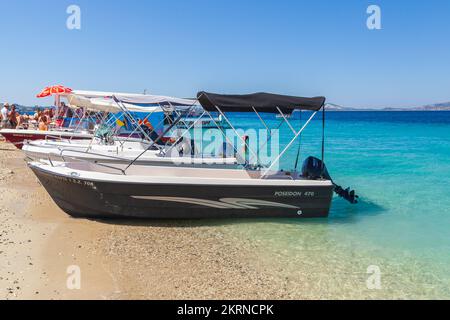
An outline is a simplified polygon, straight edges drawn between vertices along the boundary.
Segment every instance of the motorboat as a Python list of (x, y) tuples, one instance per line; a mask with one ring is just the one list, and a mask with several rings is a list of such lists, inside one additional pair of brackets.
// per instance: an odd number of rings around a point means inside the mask
[(0, 135), (4, 137), (6, 141), (11, 143), (17, 147), (18, 149), (22, 149), (25, 141), (48, 140), (59, 140), (63, 139), (68, 140), (90, 140), (94, 137), (92, 133), (87, 131), (65, 130), (51, 130), (45, 131), (25, 129), (0, 129)]
[(71, 92), (71, 89), (60, 86), (47, 87), (36, 97), (41, 98), (55, 96), (55, 101), (57, 120), (48, 124), (48, 130), (38, 130), (38, 125), (36, 120), (32, 120), (26, 122), (26, 126), (22, 126), (12, 129), (5, 128), (0, 130), (0, 134), (7, 141), (15, 145), (18, 149), (22, 149), (23, 145), (28, 141), (44, 140), (48, 141), (53, 140), (91, 140), (93, 136), (90, 125), (94, 126), (93, 119), (83, 109), (81, 113), (73, 112), (72, 108), (62, 108), (60, 101), (61, 96), (65, 96)]
[[(55, 162), (62, 161), (88, 161), (99, 164), (128, 164), (132, 162), (136, 165), (156, 165), (179, 166), (197, 167), (202, 165), (206, 168), (224, 167), (231, 168), (236, 168), (241, 165), (236, 157), (226, 156), (219, 157), (211, 156), (194, 156), (190, 153), (182, 155), (179, 148), (173, 148), (169, 145), (161, 149), (152, 146), (152, 142), (141, 139), (116, 137), (112, 144), (106, 144), (96, 138), (92, 140), (76, 141), (61, 140), (59, 141), (47, 141), (43, 140), (39, 141), (28, 142), (24, 145), (23, 150), (27, 159), (32, 161), (49, 160)], [(187, 148), (181, 144), (180, 147)]]
[(135, 218), (189, 218), (248, 217), (327, 217), (333, 192), (333, 184), (328, 180), (314, 180), (298, 179), (282, 173), (271, 174), (266, 179), (262, 179), (260, 172), (250, 172), (230, 169), (212, 169), (202, 170), (195, 168), (144, 166), (132, 166), (126, 175), (120, 174), (111, 169), (88, 162), (80, 162), (49, 165), (42, 162), (33, 162), (29, 165), (58, 206), (73, 217), (118, 218), (130, 217)]
[[(129, 163), (138, 157), (134, 164), (139, 165), (171, 165), (196, 166), (203, 165), (208, 168), (217, 167), (237, 168), (239, 164), (235, 156), (228, 156), (224, 147), (219, 153), (209, 154), (198, 152), (190, 139), (180, 139), (186, 131), (184, 129), (177, 135), (181, 123), (185, 124), (187, 130), (195, 124), (188, 121), (182, 116), (187, 116), (187, 112), (178, 112), (180, 108), (184, 111), (198, 102), (196, 100), (175, 98), (163, 96), (128, 94), (113, 94), (109, 97), (98, 98), (100, 93), (74, 90), (68, 98), (69, 103), (72, 108), (85, 108), (96, 111), (108, 112), (111, 117), (105, 117), (91, 141), (60, 140), (54, 141), (50, 140), (32, 141), (25, 142), (23, 149), (27, 158), (32, 161), (47, 160), (56, 161), (68, 159), (107, 164), (122, 164)], [(163, 128), (165, 132), (161, 135), (157, 134), (155, 129), (151, 130), (140, 122), (133, 116), (132, 112), (138, 112), (146, 114), (146, 121), (150, 114), (161, 113), (172, 122), (169, 127)], [(131, 129), (128, 133), (122, 132), (115, 132), (116, 121), (120, 118), (130, 124)], [(163, 136), (174, 128), (174, 137)], [(166, 120), (163, 116), (157, 127)], [(172, 118), (179, 115), (178, 119)], [(110, 126), (105, 131), (104, 128)], [(196, 120), (201, 124), (200, 120)]]
[[(93, 126), (96, 120), (87, 115), (87, 111), (92, 111), (100, 113), (113, 112), (121, 109), (112, 101), (111, 96), (115, 94), (124, 98), (124, 105), (128, 105), (129, 98), (135, 100), (143, 97), (147, 97), (146, 95), (91, 91), (66, 89), (61, 92), (49, 92), (45, 95), (38, 94), (38, 98), (50, 96), (54, 96), (57, 109), (57, 115), (60, 111), (62, 97), (68, 100), (68, 110), (70, 109), (75, 117), (70, 117), (63, 119), (60, 126), (52, 124), (49, 130), (42, 131), (30, 128), (4, 129), (0, 129), (0, 136), (3, 136), (5, 140), (15, 145), (18, 149), (22, 149), (24, 145), (28, 141), (32, 141), (43, 140), (47, 141), (76, 140), (92, 140), (94, 137), (93, 130), (82, 127), (90, 122)], [(147, 109), (135, 107), (138, 111)], [(82, 112), (76, 112), (77, 110)]]
[[(30, 162), (29, 166), (58, 206), (73, 217), (108, 218), (194, 219), (201, 218), (248, 217), (328, 217), (334, 191), (352, 203), (357, 203), (357, 196), (353, 190), (340, 188), (331, 178), (323, 162), (325, 139), (322, 139), (322, 159), (307, 157), (301, 170), (285, 171), (276, 168), (280, 160), (299, 138), (312, 119), (324, 107), (325, 97), (307, 98), (261, 93), (246, 95), (227, 95), (199, 92), (197, 97), (205, 113), (218, 112), (228, 121), (225, 114), (235, 112), (274, 113), (289, 114), (296, 109), (310, 111), (311, 115), (298, 131), (293, 128), (294, 136), (269, 165), (263, 167), (249, 161), (241, 169), (221, 168), (156, 166), (126, 165), (118, 164), (106, 166), (87, 161), (64, 161), (60, 162), (46, 161)], [(289, 121), (286, 117), (282, 117), (282, 121)]]

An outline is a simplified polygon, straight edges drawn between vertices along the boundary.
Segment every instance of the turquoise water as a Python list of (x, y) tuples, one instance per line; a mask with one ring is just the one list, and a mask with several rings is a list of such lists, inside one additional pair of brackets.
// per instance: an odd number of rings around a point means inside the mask
[[(328, 286), (326, 292), (334, 292), (329, 297), (343, 297), (355, 291), (362, 297), (373, 297), (373, 291), (364, 290), (367, 268), (371, 264), (381, 267), (383, 290), (376, 292), (375, 297), (415, 298), (450, 297), (450, 112), (353, 112), (345, 113), (331, 112), (327, 115), (326, 138), (326, 166), (337, 183), (355, 188), (361, 199), (360, 204), (352, 205), (338, 198), (334, 198), (330, 219), (267, 221), (260, 223), (250, 221), (238, 224), (235, 229), (250, 239), (262, 242), (270, 256), (275, 256), (287, 266), (287, 273), (302, 266), (307, 258), (312, 260), (311, 270), (327, 270)], [(303, 159), (308, 155), (320, 155), (321, 120), (312, 123), (305, 133), (301, 153)], [(284, 167), (291, 167), (297, 152), (296, 146), (289, 154), (288, 161), (283, 162)], [(283, 127), (282, 141), (287, 141), (289, 130)], [(247, 126), (257, 125), (246, 120)], [(349, 286), (343, 290), (347, 278)], [(326, 265), (333, 260), (334, 267)], [(341, 268), (346, 270), (343, 276)], [(332, 270), (341, 270), (337, 274)]]

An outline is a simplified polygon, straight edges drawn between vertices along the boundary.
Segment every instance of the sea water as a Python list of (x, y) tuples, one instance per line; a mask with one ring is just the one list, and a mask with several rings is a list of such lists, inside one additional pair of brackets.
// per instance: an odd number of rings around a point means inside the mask
[[(352, 186), (360, 197), (360, 204), (353, 205), (335, 196), (333, 201), (330, 217), (326, 219), (300, 220), (292, 219), (237, 222), (230, 227), (248, 241), (256, 241), (264, 247), (266, 257), (282, 265), (287, 278), (302, 277), (308, 274), (311, 297), (340, 298), (450, 298), (450, 112), (327, 112), (326, 117), (325, 163), (331, 175), (336, 182), (344, 187)], [(303, 132), (301, 149), (295, 144), (282, 162), (285, 169), (291, 169), (299, 150), (302, 161), (309, 155), (321, 156), (321, 116)], [(292, 135), (289, 128), (283, 125), (280, 141), (284, 146)], [(258, 126), (255, 120), (240, 119), (249, 128)], [(378, 276), (375, 288), (370, 285), (370, 276)], [(291, 119), (293, 123), (300, 127), (301, 120)], [(269, 119), (272, 124), (280, 119)]]

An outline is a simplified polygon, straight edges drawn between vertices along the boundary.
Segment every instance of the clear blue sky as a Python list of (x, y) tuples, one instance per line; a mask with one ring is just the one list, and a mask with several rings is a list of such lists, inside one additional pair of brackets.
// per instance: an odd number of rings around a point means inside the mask
[[(19, 0), (0, 2), (0, 76), (0, 100), (25, 104), (48, 104), (49, 100), (38, 100), (33, 97), (46, 85), (61, 84), (77, 89), (137, 92), (147, 89), (149, 93), (191, 97), (200, 89), (228, 93), (246, 93), (256, 91), (266, 91), (304, 96), (325, 95), (330, 102), (355, 107), (409, 106), (450, 100), (450, 0), (425, 1), (375, 0), (310, 1), (202, 0), (130, 0), (126, 1), (80, 0)], [(382, 30), (369, 31), (366, 26), (366, 10), (369, 4), (378, 4), (382, 11)], [(71, 31), (66, 28), (67, 8), (71, 4), (79, 4), (82, 14), (80, 31)]]

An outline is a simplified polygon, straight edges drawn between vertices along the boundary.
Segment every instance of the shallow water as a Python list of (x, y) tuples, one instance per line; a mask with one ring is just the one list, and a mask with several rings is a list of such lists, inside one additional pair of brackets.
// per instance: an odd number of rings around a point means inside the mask
[[(268, 257), (276, 257), (280, 265), (284, 265), (288, 276), (292, 276), (308, 262), (310, 271), (317, 279), (326, 279), (327, 286), (311, 290), (322, 290), (322, 297), (450, 298), (450, 197), (448, 193), (450, 185), (450, 112), (331, 112), (327, 114), (326, 141), (326, 164), (334, 180), (343, 186), (355, 188), (361, 199), (360, 204), (352, 205), (338, 198), (333, 200), (330, 218), (314, 220), (290, 220), (257, 222), (249, 221), (233, 225), (233, 230), (252, 240), (262, 241)], [(302, 159), (309, 155), (320, 155), (321, 121), (314, 121), (305, 133), (301, 153)], [(382, 290), (369, 290), (366, 285), (367, 269), (371, 265), (377, 265), (381, 271)], [(298, 150), (293, 147), (288, 160), (283, 162), (283, 167), (291, 167)], [(282, 141), (287, 141), (288, 129), (284, 127)]]

